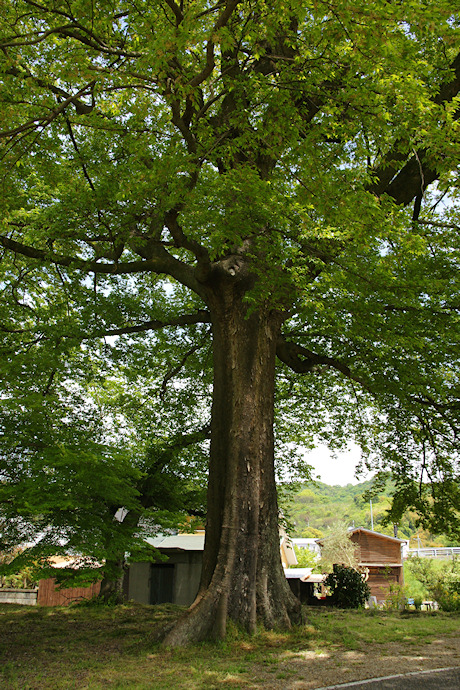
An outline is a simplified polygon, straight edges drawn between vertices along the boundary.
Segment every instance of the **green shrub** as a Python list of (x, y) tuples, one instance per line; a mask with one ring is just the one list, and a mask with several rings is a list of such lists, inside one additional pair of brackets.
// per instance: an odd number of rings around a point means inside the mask
[(412, 569), (410, 561), (413, 559), (407, 559), (404, 564), (404, 582), (407, 596), (416, 599), (425, 600), (430, 598), (427, 586), (416, 576)]
[(409, 568), (412, 573), (425, 588), (430, 598), (436, 600), (441, 610), (448, 611), (460, 611), (460, 563), (457, 559), (447, 562), (436, 562), (430, 559), (411, 558), (407, 562)]
[(437, 601), (441, 610), (448, 611), (460, 611), (460, 565), (458, 562), (454, 561), (451, 566), (444, 571), (443, 576), (438, 583)]
[[(401, 610), (406, 608), (407, 602), (405, 587), (397, 583), (391, 582), (389, 584), (388, 590), (385, 596), (384, 608), (390, 610)], [(415, 604), (415, 598), (414, 601)]]
[(421, 610), (423, 599), (422, 597), (418, 596), (419, 597), (414, 597), (414, 605), (416, 610)]
[(319, 571), (318, 563), (319, 559), (317, 555), (308, 548), (300, 548), (294, 545), (294, 551), (296, 555), (297, 560), (297, 564), (292, 567), (305, 568), (311, 568), (315, 569)]
[(353, 568), (342, 565), (333, 564), (333, 572), (328, 575), (325, 581), (326, 586), (330, 589), (329, 603), (340, 608), (358, 608), (364, 605), (369, 598), (370, 594), (370, 590), (361, 573)]
[(447, 589), (443, 589), (438, 596), (437, 600), (440, 609), (447, 612), (460, 611), (460, 595), (456, 592), (452, 592)]

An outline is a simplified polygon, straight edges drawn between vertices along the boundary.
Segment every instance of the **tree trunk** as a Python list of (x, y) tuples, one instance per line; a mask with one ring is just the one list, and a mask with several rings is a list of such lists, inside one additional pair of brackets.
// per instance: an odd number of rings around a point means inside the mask
[(290, 627), (292, 621), (300, 617), (300, 605), (288, 586), (281, 563), (277, 500), (274, 471), (274, 447), (273, 434), (275, 355), (277, 337), (283, 320), (281, 314), (261, 307), (249, 313), (244, 302), (244, 288), (236, 281), (236, 285), (226, 276), (210, 292), (209, 303), (213, 322), (214, 379), (206, 536), (201, 584), (197, 598), (185, 616), (175, 626), (165, 640), (165, 645), (176, 646), (198, 641), (210, 635), (221, 637), (225, 636), (227, 616), (254, 633), (258, 622), (267, 627)]
[(104, 577), (101, 582), (101, 586), (98, 598), (106, 602), (117, 604), (123, 603), (125, 599), (124, 590), (124, 579), (126, 570), (124, 557), (122, 557), (118, 560), (108, 560), (105, 565)]

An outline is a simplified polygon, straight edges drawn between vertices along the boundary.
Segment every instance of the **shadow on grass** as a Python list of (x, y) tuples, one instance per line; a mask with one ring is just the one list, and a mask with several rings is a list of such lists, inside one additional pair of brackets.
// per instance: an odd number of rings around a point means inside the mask
[(140, 690), (144, 688), (159, 690), (229, 688), (286, 688), (292, 682), (302, 682), (313, 673), (323, 673), (325, 664), (333, 666), (334, 660), (353, 659), (357, 669), (372, 646), (420, 644), (440, 635), (458, 632), (460, 617), (445, 615), (408, 616), (395, 613), (374, 613), (366, 611), (306, 610), (306, 623), (287, 632), (261, 630), (251, 637), (230, 623), (227, 640), (217, 643), (203, 643), (186, 649), (168, 650), (159, 646), (165, 626), (169, 626), (184, 612), (183, 608), (167, 604), (153, 607), (129, 603), (119, 606), (26, 607), (6, 604), (0, 607), (0, 687), (10, 690), (59, 690), (63, 688), (122, 688)]

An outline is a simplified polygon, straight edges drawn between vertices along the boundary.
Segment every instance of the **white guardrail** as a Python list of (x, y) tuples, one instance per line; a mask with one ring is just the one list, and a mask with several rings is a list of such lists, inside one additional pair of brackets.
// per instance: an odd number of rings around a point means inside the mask
[(441, 559), (452, 558), (455, 556), (460, 556), (460, 547), (433, 547), (429, 548), (412, 548), (408, 549), (408, 557), (414, 556), (430, 558), (437, 558)]

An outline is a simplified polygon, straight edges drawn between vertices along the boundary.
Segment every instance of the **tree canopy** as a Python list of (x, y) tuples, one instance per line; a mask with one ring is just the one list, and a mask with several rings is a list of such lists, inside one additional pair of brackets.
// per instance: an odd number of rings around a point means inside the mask
[(209, 429), (207, 410), (202, 407), (200, 399), (205, 393), (196, 380), (190, 381), (190, 361), (175, 378), (181, 389), (172, 393), (167, 386), (167, 373), (148, 370), (142, 377), (132, 366), (127, 377), (122, 367), (101, 370), (93, 351), (86, 354), (84, 372), (59, 370), (59, 360), (48, 361), (49, 371), (42, 371), (49, 383), (44, 390), (37, 385), (24, 388), (24, 371), (19, 375), (10, 375), (0, 415), (0, 512), (2, 516), (0, 551), (13, 553), (20, 544), (22, 549), (3, 569), (11, 571), (32, 564), (39, 577), (45, 577), (50, 558), (60, 554), (80, 558), (78, 573), (64, 572), (64, 576), (76, 575), (80, 581), (103, 577), (104, 591), (121, 586), (126, 555), (130, 561), (155, 559), (159, 555), (144, 539), (160, 531), (183, 525), (190, 514), (200, 515), (200, 525), (205, 518), (205, 491), (207, 468), (206, 448)]
[[(172, 645), (210, 633), (223, 634), (227, 614), (254, 630), (257, 619), (268, 625), (290, 623), (298, 609), (284, 581), (277, 551), (277, 514), (273, 472), (273, 405), (276, 367), (284, 415), (303, 415), (305, 429), (332, 441), (353, 435), (362, 445), (371, 464), (381, 462), (401, 479), (401, 495), (458, 528), (458, 382), (459, 303), (458, 162), (460, 65), (458, 12), (451, 2), (317, 1), (250, 2), (83, 0), (46, 2), (20, 0), (6, 3), (0, 26), (2, 180), (1, 223), (3, 314), (0, 326), (7, 358), (20, 347), (28, 353), (79, 342), (81, 348), (104, 334), (122, 336), (175, 327), (198, 343), (212, 328), (214, 373), (207, 532), (202, 584), (196, 605), (168, 639)], [(425, 478), (431, 480), (431, 496), (425, 496)]]

